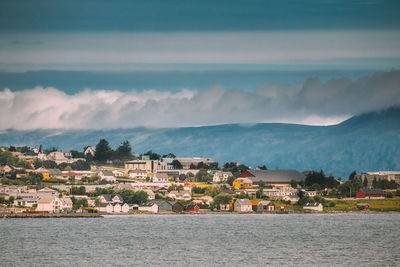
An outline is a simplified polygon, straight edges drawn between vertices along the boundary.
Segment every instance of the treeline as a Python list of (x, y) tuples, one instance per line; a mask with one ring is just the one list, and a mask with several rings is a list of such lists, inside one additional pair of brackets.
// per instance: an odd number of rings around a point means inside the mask
[(35, 159), (33, 163), (35, 169), (39, 168), (52, 169), (56, 169), (68, 171), (69, 170), (90, 170), (90, 163), (84, 160), (79, 160), (72, 163), (63, 163), (57, 164), (55, 161), (51, 160), (45, 160), (43, 161), (39, 159)]

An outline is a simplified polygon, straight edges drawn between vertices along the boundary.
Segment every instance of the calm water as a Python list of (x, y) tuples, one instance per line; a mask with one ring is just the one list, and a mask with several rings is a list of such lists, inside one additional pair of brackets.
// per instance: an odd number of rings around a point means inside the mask
[(143, 266), (147, 265), (180, 266), (311, 266), (400, 266), (400, 214), (353, 214), (321, 215), (298, 214), (294, 215), (197, 215), (177, 216), (171, 215), (113, 216), (101, 218), (51, 219), (0, 219), (0, 266)]

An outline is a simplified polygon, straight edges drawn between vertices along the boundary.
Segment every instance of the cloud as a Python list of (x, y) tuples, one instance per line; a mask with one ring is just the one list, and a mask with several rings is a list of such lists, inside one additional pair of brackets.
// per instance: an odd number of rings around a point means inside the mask
[(205, 64), (211, 63), (232, 64), (285, 64), (296, 65), (301, 64), (346, 65), (350, 64), (361, 65), (375, 65), (391, 63), (390, 59), (399, 59), (400, 30), (386, 30), (342, 31), (334, 30), (332, 31), (260, 31), (224, 32), (181, 32), (103, 33), (86, 32), (82, 33), (27, 33), (22, 36), (16, 33), (5, 34), (0, 36), (0, 44), (7, 44), (0, 51), (0, 64), (28, 64), (72, 65), (78, 68), (83, 64), (89, 64), (97, 69), (99, 64), (106, 70), (122, 64)]
[(151, 90), (140, 91), (132, 90), (128, 92), (87, 89), (73, 95), (69, 95), (55, 88), (49, 87), (38, 87), (16, 92), (6, 89), (0, 92), (0, 129), (70, 128), (81, 129), (126, 128), (141, 126), (160, 128), (159, 127), (193, 126), (232, 123), (280, 122), (319, 125), (335, 124), (355, 114), (376, 110), (400, 104), (400, 71), (394, 70), (389, 72), (378, 72), (353, 81), (347, 78), (333, 79), (323, 83), (318, 78), (311, 78), (295, 85), (273, 84), (259, 85), (255, 90), (250, 92), (239, 88), (225, 88), (221, 85), (216, 85), (200, 90), (182, 89), (176, 93)]

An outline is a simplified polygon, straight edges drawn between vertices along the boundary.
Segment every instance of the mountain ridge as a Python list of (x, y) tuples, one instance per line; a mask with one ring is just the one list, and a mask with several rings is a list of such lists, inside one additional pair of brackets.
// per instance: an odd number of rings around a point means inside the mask
[(52, 146), (65, 150), (75, 149), (82, 150), (85, 145), (96, 145), (99, 139), (104, 138), (114, 147), (126, 140), (130, 141), (134, 152), (138, 154), (151, 149), (156, 152), (162, 154), (171, 152), (180, 156), (202, 156), (214, 158), (221, 163), (229, 161), (236, 161), (254, 166), (266, 164), (270, 168), (295, 169), (302, 171), (323, 169), (326, 173), (345, 178), (354, 170), (361, 171), (396, 170), (400, 169), (400, 107), (393, 107), (388, 109), (354, 116), (339, 124), (327, 126), (313, 126), (297, 124), (275, 123), (231, 124), (191, 127), (153, 129), (141, 127), (129, 129), (80, 130), (56, 129), (21, 130), (6, 129), (0, 133), (0, 145), (22, 145), (51, 147)]

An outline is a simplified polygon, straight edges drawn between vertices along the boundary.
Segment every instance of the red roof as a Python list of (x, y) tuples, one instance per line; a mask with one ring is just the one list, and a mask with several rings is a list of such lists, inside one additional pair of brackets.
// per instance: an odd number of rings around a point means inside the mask
[(256, 177), (254, 175), (248, 171), (245, 171), (241, 173), (238, 177), (239, 178)]

